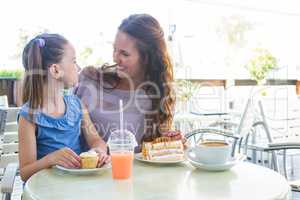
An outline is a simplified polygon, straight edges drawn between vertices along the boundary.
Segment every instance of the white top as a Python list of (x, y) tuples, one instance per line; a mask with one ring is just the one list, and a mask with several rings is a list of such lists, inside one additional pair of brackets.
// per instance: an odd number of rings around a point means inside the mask
[(270, 200), (272, 199), (281, 200), (289, 199), (290, 195), (290, 188), (284, 177), (277, 173), (269, 169), (249, 163), (241, 163), (233, 167), (231, 170), (223, 172), (208, 172), (193, 168), (189, 164), (167, 165), (163, 166), (152, 164), (143, 163), (136, 161), (134, 165), (134, 171), (133, 176), (130, 180), (120, 181), (113, 180), (110, 170), (103, 174), (87, 176), (79, 176), (67, 174), (51, 169), (42, 170), (30, 178), (25, 185), (23, 196), (23, 200), (36, 199), (50, 200), (57, 199), (88, 200), (92, 199), (129, 200), (157, 199), (178, 200), (197, 200), (201, 199), (210, 200), (227, 200), (231, 199), (238, 200), (252, 200), (256, 199), (263, 200)]

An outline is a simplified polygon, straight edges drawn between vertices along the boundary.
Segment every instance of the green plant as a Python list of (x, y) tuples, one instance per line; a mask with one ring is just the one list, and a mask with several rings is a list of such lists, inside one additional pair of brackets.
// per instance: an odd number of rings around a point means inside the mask
[(180, 100), (186, 102), (192, 97), (195, 92), (197, 88), (197, 84), (194, 83), (188, 80), (175, 80), (176, 97)]
[(0, 77), (3, 78), (11, 78), (20, 79), (23, 73), (23, 70), (17, 69), (13, 70), (4, 69), (0, 70)]
[(252, 52), (254, 52), (254, 56), (250, 59), (247, 65), (245, 66), (248, 71), (249, 71), (251, 78), (255, 80), (259, 86), (261, 84), (271, 70), (276, 69), (277, 65), (277, 59), (266, 49), (261, 48), (257, 48)]

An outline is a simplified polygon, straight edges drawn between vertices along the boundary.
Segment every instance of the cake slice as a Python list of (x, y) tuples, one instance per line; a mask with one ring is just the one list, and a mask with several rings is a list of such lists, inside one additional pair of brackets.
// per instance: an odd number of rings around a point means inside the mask
[(160, 137), (158, 138), (157, 138), (151, 142), (143, 142), (142, 149), (142, 151), (143, 159), (147, 160), (156, 161), (175, 161), (182, 160), (184, 157), (184, 149), (183, 144), (181, 140), (173, 140), (169, 137)]

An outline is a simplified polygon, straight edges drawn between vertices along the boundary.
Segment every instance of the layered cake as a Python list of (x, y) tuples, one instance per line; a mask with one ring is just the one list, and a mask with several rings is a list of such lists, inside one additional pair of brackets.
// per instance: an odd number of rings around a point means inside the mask
[(96, 168), (98, 163), (98, 154), (94, 151), (87, 151), (89, 152), (84, 152), (80, 154), (81, 162), (81, 168), (84, 169), (89, 169)]
[(181, 140), (173, 140), (169, 137), (160, 137), (158, 138), (157, 138), (151, 142), (143, 142), (142, 149), (142, 153), (143, 159), (147, 160), (156, 161), (178, 161), (183, 159), (184, 157), (184, 148), (183, 144)]

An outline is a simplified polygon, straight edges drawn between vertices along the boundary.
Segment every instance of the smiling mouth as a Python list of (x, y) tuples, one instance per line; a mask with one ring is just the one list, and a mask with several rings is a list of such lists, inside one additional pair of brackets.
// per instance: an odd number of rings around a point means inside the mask
[(121, 66), (118, 65), (117, 68), (117, 70), (124, 71), (125, 69), (125, 67)]

